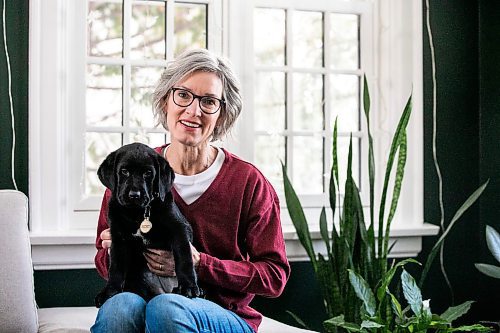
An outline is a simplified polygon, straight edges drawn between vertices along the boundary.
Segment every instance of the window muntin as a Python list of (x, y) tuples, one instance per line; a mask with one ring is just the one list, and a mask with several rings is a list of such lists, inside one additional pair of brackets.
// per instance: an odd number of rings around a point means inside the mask
[(208, 2), (154, 1), (116, 1), (88, 0), (87, 33), (86, 113), (84, 171), (82, 191), (83, 197), (100, 196), (105, 189), (96, 176), (97, 168), (108, 153), (127, 143), (139, 141), (154, 147), (165, 143), (168, 136), (161, 127), (158, 127), (153, 117), (151, 105), (151, 93), (168, 61), (173, 57), (188, 49), (208, 46)]
[[(353, 176), (362, 189), (361, 168), (364, 136), (361, 130), (361, 77), (364, 70), (361, 66), (361, 13), (329, 10), (304, 9), (305, 5), (297, 9), (290, 5), (282, 8), (273, 7), (272, 1), (260, 1), (266, 5), (254, 8), (254, 116), (254, 130), (257, 137), (253, 149), (255, 163), (271, 181), (279, 193), (283, 194), (282, 177), (279, 167), (278, 155), (287, 167), (287, 171), (298, 194), (304, 196), (323, 196), (327, 193), (331, 162), (332, 132), (335, 121), (338, 117), (338, 145), (340, 165), (345, 167), (350, 134), (353, 133)], [(267, 149), (262, 146), (262, 142), (274, 143)], [(341, 174), (341, 185), (345, 179), (345, 174)], [(269, 156), (271, 149), (275, 155)]]

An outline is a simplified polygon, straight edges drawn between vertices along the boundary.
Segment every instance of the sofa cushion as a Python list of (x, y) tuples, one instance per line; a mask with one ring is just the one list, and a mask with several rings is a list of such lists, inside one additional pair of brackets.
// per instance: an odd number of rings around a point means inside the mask
[[(98, 310), (93, 307), (64, 307), (60, 308), (49, 308), (39, 309), (38, 315), (40, 324), (39, 333), (78, 333), (89, 332), (89, 328), (93, 325)], [(305, 333), (312, 332), (286, 325), (270, 318), (264, 317), (261, 325), (259, 329), (259, 333)]]
[(2, 247), (0, 254), (0, 262), (2, 266), (0, 270), (0, 332), (6, 333), (13, 332), (33, 333), (37, 331), (37, 314), (34, 293), (34, 286), (30, 242), (28, 228), (28, 199), (22, 192), (11, 190), (0, 190), (0, 243)]
[(39, 326), (38, 333), (87, 333), (90, 331), (90, 327), (94, 324), (98, 309), (94, 307), (56, 307), (54, 308), (44, 308), (38, 310)]

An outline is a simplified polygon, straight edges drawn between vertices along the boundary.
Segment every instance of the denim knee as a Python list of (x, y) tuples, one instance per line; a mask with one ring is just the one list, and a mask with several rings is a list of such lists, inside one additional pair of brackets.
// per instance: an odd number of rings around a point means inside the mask
[(125, 292), (115, 295), (106, 301), (99, 310), (95, 323), (91, 329), (91, 333), (110, 332), (140, 332), (144, 330), (145, 311), (146, 303), (144, 299), (133, 293)]
[(180, 295), (174, 294), (162, 294), (150, 300), (146, 307), (146, 332), (189, 332), (196, 331), (196, 323), (189, 309), (189, 305), (190, 299)]

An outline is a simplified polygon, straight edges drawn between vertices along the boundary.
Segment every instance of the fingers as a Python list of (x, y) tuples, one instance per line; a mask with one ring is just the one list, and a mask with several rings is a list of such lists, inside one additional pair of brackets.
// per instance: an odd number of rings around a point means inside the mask
[(109, 227), (108, 229), (103, 230), (100, 235), (100, 238), (103, 240), (111, 240), (111, 235)]
[(108, 252), (111, 247), (111, 243), (112, 243), (111, 239), (110, 228), (106, 229), (101, 232), (100, 237), (102, 241), (102, 246), (104, 249), (108, 249)]
[(174, 260), (173, 255), (170, 251), (160, 250), (154, 250), (148, 249), (144, 254), (145, 260), (146, 258), (147, 265), (151, 272), (161, 276), (175, 276), (175, 264)]
[(199, 265), (200, 259), (200, 253), (190, 242), (190, 244), (192, 255), (193, 262), (195, 269), (197, 269)]

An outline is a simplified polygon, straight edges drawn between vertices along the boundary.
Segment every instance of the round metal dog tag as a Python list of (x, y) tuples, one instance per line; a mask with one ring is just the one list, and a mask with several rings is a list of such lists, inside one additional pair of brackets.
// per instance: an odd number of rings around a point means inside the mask
[(141, 222), (140, 227), (140, 231), (143, 233), (147, 233), (151, 230), (152, 226), (152, 223), (148, 220), (150, 219), (146, 218)]

